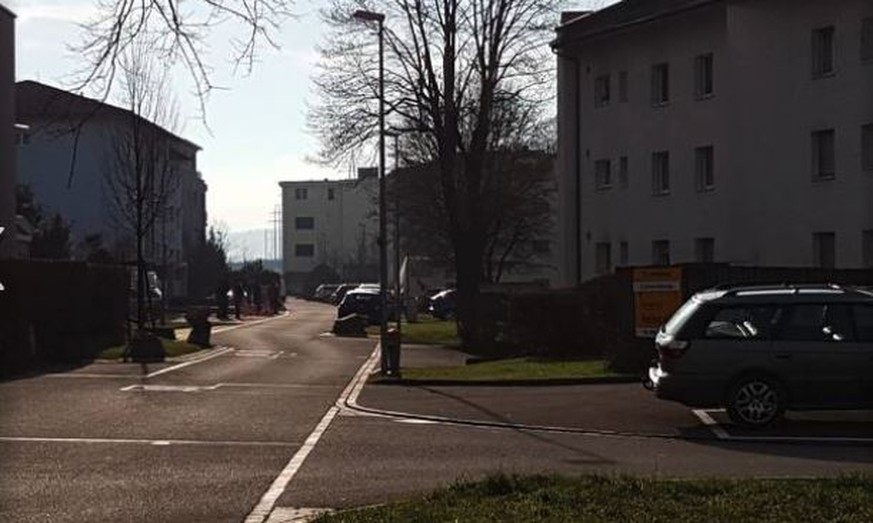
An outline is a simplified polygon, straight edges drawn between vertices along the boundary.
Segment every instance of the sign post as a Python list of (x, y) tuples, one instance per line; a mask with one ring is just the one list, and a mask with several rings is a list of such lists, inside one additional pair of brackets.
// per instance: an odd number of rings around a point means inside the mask
[(682, 267), (655, 267), (651, 268), (633, 268), (634, 307), (635, 311), (635, 333), (637, 337), (653, 338), (662, 324), (667, 321), (670, 317), (682, 304), (682, 291), (681, 287), (682, 275)]

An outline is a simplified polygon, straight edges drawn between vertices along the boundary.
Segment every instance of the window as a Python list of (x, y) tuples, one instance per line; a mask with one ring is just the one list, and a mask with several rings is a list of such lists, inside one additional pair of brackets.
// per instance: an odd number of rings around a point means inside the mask
[(873, 172), (873, 123), (862, 126), (862, 133), (861, 156), (862, 170), (868, 172)]
[(873, 342), (873, 306), (865, 305), (855, 305), (853, 308), (855, 323), (856, 333), (858, 341), (863, 342)]
[(833, 129), (816, 131), (812, 133), (812, 158), (813, 180), (829, 180), (835, 178), (835, 133)]
[(295, 191), (295, 199), (298, 200), (306, 200), (308, 195), (308, 193), (307, 188), (296, 188)]
[(651, 101), (653, 105), (661, 105), (669, 102), (669, 67), (667, 63), (653, 65), (652, 72)]
[(335, 199), (335, 189), (333, 188), (328, 188), (327, 191), (327, 199), (331, 201)]
[(835, 268), (835, 233), (831, 232), (818, 232), (813, 234), (813, 262), (815, 267), (826, 268)]
[(707, 325), (704, 331), (704, 338), (727, 339), (757, 339), (764, 340), (769, 339), (772, 334), (773, 328), (780, 315), (780, 309), (770, 306), (757, 307), (726, 307), (718, 310)]
[(855, 339), (852, 325), (851, 310), (848, 305), (821, 304), (800, 304), (789, 308), (787, 318), (775, 338), (782, 341), (850, 341)]
[(611, 244), (608, 242), (598, 242), (595, 247), (595, 269), (597, 274), (606, 274), (612, 271), (611, 250)]
[(610, 75), (603, 75), (595, 78), (595, 106), (600, 107), (607, 106), (610, 102)]
[(652, 242), (652, 265), (659, 265), (663, 266), (670, 265), (670, 244), (669, 240), (656, 240)]
[(698, 191), (706, 191), (714, 189), (714, 148), (711, 146), (695, 147), (695, 171), (696, 187)]
[(830, 26), (814, 30), (812, 34), (812, 71), (813, 77), (820, 77), (833, 74), (834, 70), (834, 27)]
[(620, 252), (619, 256), (620, 260), (620, 265), (624, 266), (628, 265), (629, 261), (629, 245), (627, 241), (620, 241)]
[(860, 49), (860, 58), (862, 62), (873, 62), (873, 16), (862, 19)]
[(697, 238), (695, 241), (695, 260), (699, 263), (714, 263), (714, 256), (715, 242), (714, 238)]
[(314, 244), (295, 244), (295, 257), (314, 257)]
[(601, 190), (610, 188), (612, 184), (611, 173), (611, 165), (610, 160), (605, 159), (595, 161), (595, 179), (596, 189)]
[(694, 90), (696, 98), (700, 99), (712, 96), (713, 92), (713, 54), (709, 53), (695, 57), (695, 62), (694, 69), (695, 75), (694, 82), (695, 80)]
[(619, 183), (622, 188), (626, 188), (629, 186), (628, 169), (628, 156), (621, 156), (619, 159)]
[(618, 78), (618, 98), (619, 102), (628, 102), (628, 73), (625, 71), (620, 71)]
[(652, 153), (652, 190), (655, 195), (669, 194), (670, 190), (669, 167), (669, 152), (665, 151)]
[(873, 230), (864, 230), (862, 233), (862, 266), (866, 268), (873, 268)]
[(295, 229), (300, 230), (310, 230), (314, 229), (314, 217), (295, 217)]

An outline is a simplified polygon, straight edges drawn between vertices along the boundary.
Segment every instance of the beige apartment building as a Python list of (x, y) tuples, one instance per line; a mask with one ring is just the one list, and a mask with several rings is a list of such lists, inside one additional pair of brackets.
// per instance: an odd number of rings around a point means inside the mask
[(873, 2), (866, 0), (626, 0), (591, 13), (565, 13), (552, 46), (558, 57), (558, 125), (559, 235), (561, 284), (572, 285), (623, 265), (654, 265), (690, 262), (719, 262), (761, 266), (862, 268), (873, 266)]

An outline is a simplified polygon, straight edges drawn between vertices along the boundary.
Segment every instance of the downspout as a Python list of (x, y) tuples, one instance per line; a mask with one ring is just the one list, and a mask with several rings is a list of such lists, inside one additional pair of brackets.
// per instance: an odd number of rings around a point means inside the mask
[(574, 145), (573, 163), (574, 167), (574, 188), (575, 244), (575, 260), (574, 264), (575, 274), (575, 286), (580, 286), (582, 282), (582, 273), (581, 269), (582, 253), (581, 199), (581, 161), (582, 161), (580, 140), (581, 134), (581, 67), (578, 57), (561, 53), (558, 47), (553, 44), (552, 49), (556, 56), (571, 61), (574, 65), (573, 69), (574, 83), (573, 81)]

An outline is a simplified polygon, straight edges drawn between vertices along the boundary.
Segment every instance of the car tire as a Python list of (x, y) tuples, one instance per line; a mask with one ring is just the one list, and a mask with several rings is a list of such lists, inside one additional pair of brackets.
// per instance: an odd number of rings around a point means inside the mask
[(735, 381), (728, 391), (726, 400), (728, 417), (737, 425), (749, 428), (760, 428), (771, 424), (781, 417), (785, 410), (787, 402), (787, 397), (784, 387), (776, 380), (770, 377), (753, 375), (743, 377)]

